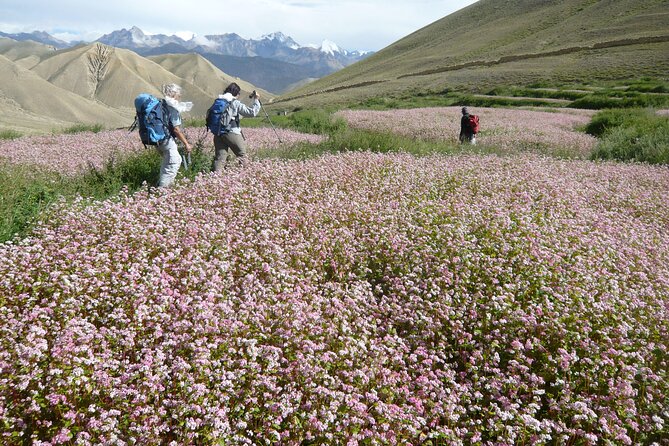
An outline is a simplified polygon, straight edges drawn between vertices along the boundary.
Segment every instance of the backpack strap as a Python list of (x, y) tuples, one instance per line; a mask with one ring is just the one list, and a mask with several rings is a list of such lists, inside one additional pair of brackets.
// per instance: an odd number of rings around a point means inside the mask
[(164, 98), (161, 102), (163, 118), (163, 123), (168, 131), (168, 132), (171, 137), (175, 137), (174, 130), (174, 126), (172, 125), (171, 116), (167, 102)]
[(134, 118), (134, 120), (130, 127), (128, 129), (128, 133), (132, 133), (133, 131), (137, 129), (138, 125), (138, 115), (136, 114)]
[[(239, 128), (240, 126), (240, 115), (238, 111), (237, 111), (236, 115), (232, 117), (230, 124), (230, 128), (235, 128), (233, 127)], [(231, 106), (234, 101), (240, 101), (237, 99), (232, 99), (234, 100), (230, 102), (229, 106)], [(235, 125), (234, 126), (232, 125), (233, 121)]]

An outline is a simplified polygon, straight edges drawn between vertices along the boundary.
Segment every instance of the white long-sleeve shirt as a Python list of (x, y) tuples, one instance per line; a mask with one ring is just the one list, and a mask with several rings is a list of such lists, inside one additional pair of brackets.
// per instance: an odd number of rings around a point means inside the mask
[(261, 111), (261, 105), (259, 99), (255, 98), (253, 105), (250, 107), (240, 101), (230, 93), (226, 93), (218, 97), (230, 102), (232, 120), (230, 130), (231, 133), (241, 134), (241, 129), (238, 123), (238, 117), (255, 117)]

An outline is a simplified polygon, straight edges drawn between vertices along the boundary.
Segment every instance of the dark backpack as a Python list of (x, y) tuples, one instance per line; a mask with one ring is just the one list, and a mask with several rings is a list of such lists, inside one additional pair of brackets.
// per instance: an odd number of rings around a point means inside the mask
[(213, 135), (220, 136), (229, 132), (233, 121), (230, 108), (231, 102), (221, 98), (217, 98), (207, 112), (206, 119), (206, 126)]
[(140, 138), (143, 144), (148, 145), (157, 145), (168, 139), (171, 135), (172, 131), (166, 101), (158, 99), (150, 94), (142, 93), (135, 98), (136, 120), (139, 130)]
[(480, 126), (479, 125), (479, 117), (480, 116), (471, 114), (470, 116), (469, 114), (469, 123), (471, 130), (473, 134), (477, 134), (479, 131)]

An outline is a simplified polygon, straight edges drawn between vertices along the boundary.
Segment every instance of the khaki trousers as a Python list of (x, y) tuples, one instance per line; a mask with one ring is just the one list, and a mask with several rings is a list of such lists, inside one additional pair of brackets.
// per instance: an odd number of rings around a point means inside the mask
[(240, 165), (244, 164), (247, 153), (247, 147), (242, 135), (230, 132), (220, 136), (214, 136), (214, 140), (215, 154), (213, 162), (212, 171), (217, 172), (223, 171), (227, 164), (231, 164), (234, 158), (231, 155), (228, 159), (228, 149), (232, 150), (233, 153)]

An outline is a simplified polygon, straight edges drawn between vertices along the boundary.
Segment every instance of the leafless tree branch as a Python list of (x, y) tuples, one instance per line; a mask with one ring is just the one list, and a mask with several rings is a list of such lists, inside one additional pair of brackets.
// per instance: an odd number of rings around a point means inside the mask
[(106, 75), (108, 70), (108, 65), (114, 52), (114, 48), (103, 44), (97, 43), (93, 52), (87, 54), (88, 62), (88, 70), (89, 78), (93, 85), (93, 97), (96, 96), (102, 81)]

